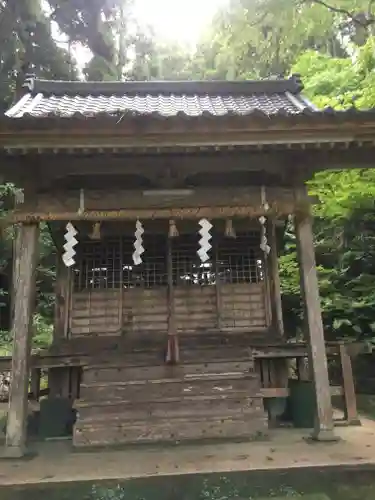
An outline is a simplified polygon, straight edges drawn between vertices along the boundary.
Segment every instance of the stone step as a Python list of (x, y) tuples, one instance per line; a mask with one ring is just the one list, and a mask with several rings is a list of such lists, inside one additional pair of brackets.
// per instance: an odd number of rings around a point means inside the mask
[(209, 394), (216, 395), (238, 394), (242, 396), (255, 395), (259, 392), (260, 386), (257, 376), (249, 374), (238, 373), (236, 374), (210, 374), (186, 376), (182, 378), (156, 379), (158, 380), (109, 382), (86, 384), (81, 384), (81, 399), (93, 401), (98, 400), (115, 400), (144, 401), (175, 397), (207, 395)]
[(263, 412), (263, 402), (261, 397), (245, 397), (241, 398), (235, 397), (208, 396), (197, 398), (183, 399), (173, 398), (175, 399), (140, 402), (135, 403), (126, 401), (80, 402), (76, 403), (75, 407), (78, 413), (78, 418), (80, 422), (98, 421), (112, 418), (126, 420), (146, 420), (150, 418), (163, 418), (186, 417), (193, 415), (197, 417), (221, 417), (236, 416), (244, 414), (251, 414), (258, 410)]
[(77, 422), (74, 430), (73, 439), (74, 446), (79, 447), (143, 443), (168, 442), (202, 439), (229, 438), (252, 439), (267, 436), (267, 424), (264, 412), (256, 411), (251, 416), (243, 415), (238, 417), (222, 418), (213, 417), (209, 418), (166, 418), (135, 421), (108, 420), (97, 422)]

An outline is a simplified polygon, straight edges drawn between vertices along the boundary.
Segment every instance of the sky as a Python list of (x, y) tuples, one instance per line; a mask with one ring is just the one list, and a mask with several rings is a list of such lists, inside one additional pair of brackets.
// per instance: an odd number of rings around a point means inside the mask
[(210, 22), (212, 18), (218, 9), (227, 3), (227, 0), (136, 0), (136, 17), (143, 23), (151, 25), (154, 29), (157, 35), (164, 39), (177, 41), (182, 43), (195, 44), (199, 39), (205, 28)]
[[(141, 25), (150, 26), (153, 30), (158, 38), (163, 41), (173, 41), (182, 44), (193, 46), (198, 42), (206, 27), (208, 27), (213, 17), (219, 9), (227, 4), (229, 0), (135, 0), (134, 13), (137, 19)], [(82, 47), (76, 46), (74, 53), (79, 66), (83, 67), (91, 58), (91, 53)], [(66, 41), (64, 36), (59, 33), (55, 25), (53, 31), (55, 39), (61, 39), (61, 44), (66, 47)], [(46, 12), (49, 12), (48, 1), (42, 0)]]

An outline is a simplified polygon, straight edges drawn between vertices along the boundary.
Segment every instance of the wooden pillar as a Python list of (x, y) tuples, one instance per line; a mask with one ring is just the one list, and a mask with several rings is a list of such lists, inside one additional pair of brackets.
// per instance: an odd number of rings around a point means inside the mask
[(218, 242), (218, 238), (214, 238), (213, 243), (215, 258), (215, 277), (216, 275), (215, 284), (216, 304), (217, 326), (218, 330), (223, 330), (222, 305), (222, 291), (220, 275), (219, 253)]
[(312, 437), (317, 440), (336, 440), (333, 430), (334, 424), (326, 353), (321, 309), (315, 258), (311, 214), (306, 212), (296, 215), (296, 230), (301, 282), (301, 294), (303, 298), (304, 315), (309, 347), (309, 363), (315, 387), (316, 405), (316, 414), (315, 425)]
[(269, 244), (271, 249), (268, 258), (269, 262), (268, 269), (269, 267), (270, 294), (272, 317), (272, 325), (278, 335), (283, 337), (284, 333), (284, 328), (282, 308), (281, 289), (278, 261), (278, 255), (275, 220), (270, 219), (268, 227), (268, 236)]
[(12, 327), (13, 337), (12, 373), (6, 434), (5, 457), (19, 457), (24, 455), (26, 448), (26, 430), (28, 406), (29, 366), (32, 335), (32, 318), (34, 309), (37, 255), (37, 244), (39, 233), (39, 228), (37, 224), (28, 224), (24, 223), (18, 228), (15, 249), (14, 280), (13, 323)]
[(175, 315), (174, 287), (173, 280), (173, 273), (172, 250), (172, 237), (170, 234), (168, 238), (167, 249), (167, 259), (168, 293), (168, 340), (167, 347), (166, 362), (171, 364), (175, 364), (179, 362), (179, 345), (176, 326)]
[(67, 320), (70, 298), (70, 269), (66, 267), (62, 261), (60, 253), (57, 253), (56, 266), (55, 298), (55, 310), (54, 321), (53, 340), (53, 344), (58, 345), (61, 341), (67, 337)]
[[(56, 261), (55, 303), (54, 325), (53, 334), (53, 346), (58, 348), (62, 341), (67, 337), (68, 321), (70, 298), (70, 281), (71, 273), (70, 269), (65, 266), (62, 260), (61, 253), (57, 250)], [(68, 397), (70, 390), (70, 369), (68, 368), (50, 368), (48, 372), (49, 397)]]

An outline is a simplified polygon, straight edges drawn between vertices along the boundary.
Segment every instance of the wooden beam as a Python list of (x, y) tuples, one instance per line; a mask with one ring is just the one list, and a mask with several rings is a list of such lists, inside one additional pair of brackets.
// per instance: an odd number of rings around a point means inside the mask
[(278, 255), (275, 220), (270, 218), (268, 226), (268, 237), (271, 250), (268, 258), (269, 264), (268, 268), (269, 272), (271, 299), (272, 323), (276, 331), (280, 336), (284, 336), (284, 329), (281, 294), (281, 289), (278, 260)]
[(29, 362), (31, 346), (32, 330), (32, 317), (34, 309), (35, 291), (35, 278), (37, 259), (37, 244), (39, 233), (39, 227), (35, 224), (23, 224), (18, 228), (16, 240), (14, 274), (14, 314), (12, 330), (13, 334), (12, 378), (9, 402), (9, 406), (6, 435), (5, 457), (19, 457), (25, 455), (26, 445), (26, 427), (28, 408)]
[[(314, 430), (312, 437), (317, 440), (336, 440), (333, 430), (334, 426), (332, 404), (331, 400), (325, 344), (317, 274), (313, 239), (312, 216), (299, 213), (296, 216), (296, 234), (297, 238), (302, 294), (305, 320), (309, 346), (309, 364), (315, 386), (316, 404), (317, 412)], [(300, 195), (297, 190), (296, 196)]]
[[(138, 209), (102, 211), (87, 211), (82, 213), (76, 212), (15, 212), (7, 218), (7, 222), (12, 224), (17, 223), (26, 223), (46, 221), (78, 221), (133, 220), (140, 219), (144, 220), (153, 219), (197, 219), (204, 218), (215, 219), (237, 217), (244, 217), (255, 218), (265, 214), (263, 207), (245, 206), (219, 206), (216, 207), (182, 208), (154, 209)], [(271, 206), (271, 212), (277, 215), (287, 215), (295, 210), (295, 205), (290, 203), (278, 203)]]
[(341, 365), (344, 391), (343, 392), (345, 403), (345, 419), (349, 425), (360, 425), (360, 420), (358, 415), (356, 398), (352, 366), (351, 359), (348, 353), (346, 344), (342, 343), (339, 347)]
[[(286, 387), (267, 387), (265, 388), (261, 388), (260, 391), (261, 396), (266, 399), (272, 398), (276, 398), (289, 397), (290, 393), (290, 389)], [(343, 395), (344, 389), (340, 386), (330, 386), (330, 396), (339, 396)]]
[(362, 123), (356, 129), (356, 121), (323, 120), (324, 122), (312, 124), (311, 117), (271, 120), (264, 118), (258, 121), (251, 117), (236, 117), (216, 119), (198, 117), (193, 120), (151, 120), (130, 122), (126, 119), (121, 122), (116, 119), (102, 120), (86, 120), (83, 128), (81, 119), (75, 123), (70, 119), (65, 121), (53, 119), (33, 120), (14, 120), (0, 127), (0, 146), (7, 150), (54, 149), (58, 150), (74, 148), (90, 150), (101, 148), (106, 149), (110, 148), (115, 149), (136, 148), (144, 150), (151, 148), (171, 148), (236, 146), (250, 146), (258, 150), (267, 145), (285, 146), (302, 144), (306, 147), (316, 144), (338, 146), (361, 141), (373, 144), (374, 126), (372, 122)]
[[(260, 188), (256, 186), (244, 187), (213, 188), (198, 188), (190, 190), (189, 194), (167, 193), (154, 193), (148, 192), (146, 197), (142, 190), (119, 189), (113, 188), (106, 190), (84, 189), (84, 210), (81, 214), (81, 192), (77, 190), (58, 190), (47, 193), (32, 193), (25, 198), (25, 203), (10, 214), (9, 221), (14, 222), (36, 220), (59, 221), (69, 220), (73, 221), (86, 220), (90, 221), (111, 220), (164, 219), (226, 218), (235, 217), (255, 218), (265, 214)], [(268, 186), (266, 189), (268, 202), (270, 206), (269, 215), (286, 215), (297, 210), (303, 210), (304, 205), (309, 205), (310, 199), (300, 199), (296, 202), (293, 189)]]

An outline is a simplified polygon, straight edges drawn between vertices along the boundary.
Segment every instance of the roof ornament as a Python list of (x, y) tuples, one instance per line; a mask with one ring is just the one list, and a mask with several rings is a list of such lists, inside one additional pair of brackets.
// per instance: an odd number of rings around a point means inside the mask
[(226, 219), (225, 232), (225, 236), (228, 237), (232, 238), (236, 238), (236, 232), (233, 225), (233, 220), (231, 219)]
[(175, 220), (173, 220), (173, 219), (169, 221), (169, 238), (171, 238), (179, 236), (179, 232), (177, 228)]
[[(260, 247), (263, 252), (267, 255), (269, 254), (271, 249), (269, 245), (268, 245), (266, 225), (267, 220), (265, 216), (263, 214), (260, 218), (259, 216), (259, 221), (261, 225), (261, 238)], [(266, 198), (266, 189), (264, 185), (261, 188), (261, 204), (265, 212), (268, 212), (269, 208), (270, 208)]]
[(89, 235), (90, 239), (95, 240), (100, 240), (101, 238), (101, 222), (97, 222), (93, 224), (93, 225), (91, 234)]
[(138, 220), (136, 221), (135, 240), (133, 245), (135, 250), (132, 255), (134, 265), (139, 265), (143, 262), (142, 259), (142, 254), (143, 254), (145, 250), (143, 246), (143, 239), (144, 229), (142, 223)]
[(30, 92), (33, 92), (34, 90), (36, 74), (26, 74), (25, 77), (24, 84), (23, 82), (23, 87), (29, 89)]

